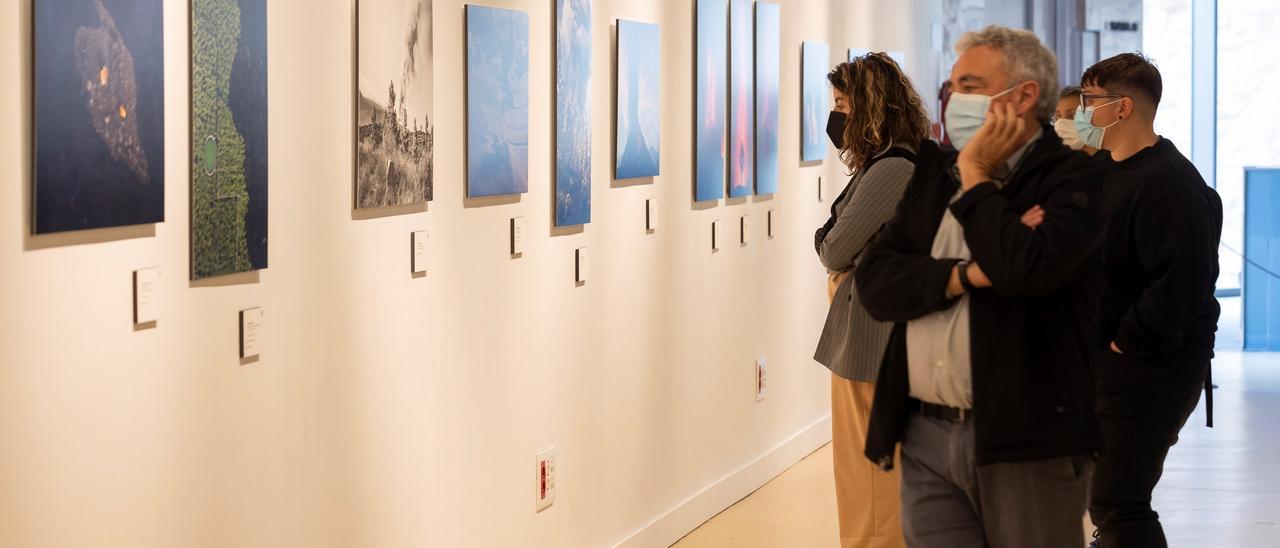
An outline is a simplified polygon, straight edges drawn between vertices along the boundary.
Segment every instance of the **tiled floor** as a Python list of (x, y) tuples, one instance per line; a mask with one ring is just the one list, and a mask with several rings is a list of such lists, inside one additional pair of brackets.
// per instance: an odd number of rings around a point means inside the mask
[[(1220, 351), (1215, 363), (1215, 429), (1204, 428), (1203, 404), (1184, 428), (1181, 441), (1171, 451), (1155, 501), (1172, 548), (1280, 548), (1280, 354)], [(836, 547), (837, 535), (831, 469), (831, 451), (829, 445), (811, 455), (750, 496), (703, 525), (676, 544), (675, 548), (753, 547), (766, 548)]]

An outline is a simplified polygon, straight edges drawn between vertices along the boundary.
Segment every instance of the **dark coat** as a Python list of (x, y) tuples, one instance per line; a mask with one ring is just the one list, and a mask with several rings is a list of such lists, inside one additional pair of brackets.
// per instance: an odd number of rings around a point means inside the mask
[[(917, 170), (894, 217), (865, 252), (856, 274), (857, 288), (867, 310), (878, 320), (897, 322), (879, 375), (865, 455), (884, 468), (892, 468), (895, 445), (901, 440), (910, 409), (905, 323), (955, 304), (944, 295), (954, 259), (934, 259), (929, 255), (939, 224), (948, 206), (964, 229), (966, 244), (994, 287), (976, 290), (970, 295), (973, 408), (976, 462), (982, 464), (1095, 454), (1102, 445), (1093, 408), (1092, 364), (1099, 346), (1095, 316), (1103, 282), (1100, 246), (1104, 228), (1102, 182), (1106, 165), (1065, 147), (1051, 128), (1045, 126), (1043, 136), (1033, 145), (1002, 188), (991, 182), (978, 185), (951, 204), (960, 182), (951, 172), (958, 154), (926, 141), (921, 145)], [(1045, 222), (1035, 231), (1020, 223), (1021, 214), (1036, 204), (1046, 209)]]

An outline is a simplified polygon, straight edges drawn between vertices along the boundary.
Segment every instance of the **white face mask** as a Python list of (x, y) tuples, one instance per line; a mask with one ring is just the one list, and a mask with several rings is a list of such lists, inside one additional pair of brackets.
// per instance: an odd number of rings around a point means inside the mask
[(1017, 84), (999, 93), (989, 96), (977, 94), (953, 93), (948, 101), (944, 119), (944, 123), (947, 134), (953, 146), (958, 150), (962, 150), (984, 123), (991, 101), (1017, 88)]
[(1062, 140), (1064, 144), (1073, 150), (1081, 150), (1085, 145), (1078, 132), (1073, 118), (1060, 118), (1054, 122), (1054, 128), (1056, 133)]

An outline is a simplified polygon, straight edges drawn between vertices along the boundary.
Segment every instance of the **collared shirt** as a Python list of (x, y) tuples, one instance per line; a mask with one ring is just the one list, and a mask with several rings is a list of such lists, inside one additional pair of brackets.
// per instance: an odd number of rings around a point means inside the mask
[[(951, 307), (908, 322), (907, 329), (908, 370), (911, 397), (930, 403), (965, 409), (972, 409), (971, 353), (970, 342), (970, 301), (967, 292)], [(944, 213), (931, 249), (931, 256), (938, 259), (949, 258), (971, 260), (971, 254), (964, 237), (963, 228), (948, 208)], [(1011, 177), (1030, 148), (1044, 135), (1041, 129), (1026, 143), (1012, 154), (1002, 169), (991, 175), (994, 182), (1001, 187)], [(955, 181), (961, 179), (954, 165), (950, 172)], [(963, 189), (958, 187), (953, 202), (963, 195)]]

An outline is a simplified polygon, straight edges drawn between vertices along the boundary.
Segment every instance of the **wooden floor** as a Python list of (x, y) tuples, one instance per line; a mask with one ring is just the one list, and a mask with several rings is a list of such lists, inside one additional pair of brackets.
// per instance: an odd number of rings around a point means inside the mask
[(838, 547), (838, 535), (832, 467), (832, 450), (829, 444), (809, 456), (757, 491), (712, 519), (675, 544), (674, 548), (705, 548), (726, 546), (735, 548)]
[[(1214, 363), (1216, 428), (1204, 427), (1203, 403), (1184, 428), (1181, 441), (1172, 449), (1154, 500), (1172, 548), (1280, 548), (1280, 354), (1220, 351)], [(831, 451), (829, 446), (817, 451), (768, 484), (673, 545), (678, 548), (747, 547), (776, 548), (834, 547), (838, 546), (831, 467)]]

